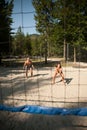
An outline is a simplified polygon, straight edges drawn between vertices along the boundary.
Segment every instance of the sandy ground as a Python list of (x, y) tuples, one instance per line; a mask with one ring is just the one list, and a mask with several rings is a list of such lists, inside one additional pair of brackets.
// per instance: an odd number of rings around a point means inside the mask
[[(32, 104), (33, 105), (37, 105), (53, 107), (70, 107), (68, 108), (77, 107), (86, 107), (87, 105), (87, 69), (86, 67), (82, 68), (74, 67), (63, 67), (63, 71), (65, 76), (65, 82), (67, 83), (60, 82), (61, 78), (62, 77), (58, 76), (57, 75), (56, 82), (53, 86), (51, 83), (53, 74), (54, 74), (54, 67), (50, 67), (36, 68), (34, 70), (34, 76), (30, 78), (30, 72), (28, 78), (25, 77), (25, 71), (21, 68), (23, 67), (12, 68), (4, 67), (0, 67), (0, 102), (4, 104), (13, 106), (28, 105)], [(87, 117), (71, 116), (58, 116), (38, 115), (22, 113), (1, 112), (0, 112), (0, 128), (2, 128), (2, 130), (7, 129), (16, 130), (14, 129), (27, 130), (71, 130), (87, 130)]]
[(64, 107), (68, 107), (66, 106), (71, 104), (71, 107), (76, 105), (76, 103), (78, 107), (78, 101), (80, 106), (81, 101), (82, 103), (87, 101), (87, 78), (86, 80), (87, 74), (87, 68), (81, 68), (67, 67), (63, 67), (63, 71), (65, 78), (65, 86), (63, 82), (61, 82), (61, 78), (59, 74), (56, 79), (56, 83), (54, 85), (50, 84), (52, 83), (52, 77), (54, 74), (54, 72), (55, 68), (49, 67), (38, 68), (34, 69), (34, 75), (32, 78), (28, 72), (28, 78), (25, 77), (25, 70), (24, 70), (21, 68), (5, 68), (1, 67), (0, 70), (1, 68), (0, 84), (1, 94), (0, 94), (2, 101), (3, 102), (7, 104), (11, 104), (11, 106), (14, 98), (14, 104), (12, 105), (17, 105), (19, 106), (25, 104), (32, 104), (45, 106)]

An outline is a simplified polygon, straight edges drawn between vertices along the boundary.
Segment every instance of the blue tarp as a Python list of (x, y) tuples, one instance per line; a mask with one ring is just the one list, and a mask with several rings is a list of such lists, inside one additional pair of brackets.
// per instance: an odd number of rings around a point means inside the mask
[(83, 116), (87, 116), (87, 108), (62, 108), (48, 107), (41, 106), (31, 105), (26, 105), (17, 107), (13, 107), (4, 105), (0, 105), (0, 111), (4, 111), (17, 112), (22, 112), (34, 114), (39, 114), (54, 115), (74, 115)]

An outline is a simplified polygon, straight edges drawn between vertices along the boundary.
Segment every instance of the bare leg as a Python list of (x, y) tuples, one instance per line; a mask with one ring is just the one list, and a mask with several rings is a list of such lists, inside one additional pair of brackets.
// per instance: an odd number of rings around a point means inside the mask
[(28, 78), (28, 70), (26, 70), (26, 78)]
[(33, 75), (33, 70), (34, 69), (30, 68), (31, 78)]
[(60, 74), (62, 78), (63, 81), (64, 79), (64, 75), (63, 74), (64, 73)]
[(62, 80), (65, 86), (64, 79), (64, 75), (65, 74), (61, 73), (60, 74), (62, 78)]
[(52, 80), (52, 84), (55, 84), (55, 79), (57, 75), (56, 71), (55, 73)]

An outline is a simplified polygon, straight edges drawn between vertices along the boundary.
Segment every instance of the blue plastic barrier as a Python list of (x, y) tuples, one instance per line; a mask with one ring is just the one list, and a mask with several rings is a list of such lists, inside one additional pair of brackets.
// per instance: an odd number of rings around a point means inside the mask
[(2, 105), (0, 105), (0, 111), (4, 111), (17, 112), (22, 112), (34, 114), (39, 114), (54, 115), (72, 115), (83, 116), (87, 116), (87, 108), (62, 108), (48, 107), (38, 106), (32, 105), (28, 105), (17, 107), (13, 107)]

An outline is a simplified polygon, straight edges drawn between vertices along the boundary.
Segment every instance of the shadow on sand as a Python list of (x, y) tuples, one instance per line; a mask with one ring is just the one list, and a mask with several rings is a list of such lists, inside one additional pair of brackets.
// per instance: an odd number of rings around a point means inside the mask
[[(68, 84), (72, 81), (73, 78), (65, 78), (64, 81), (67, 85)], [(62, 80), (60, 80), (56, 83), (62, 82)]]

